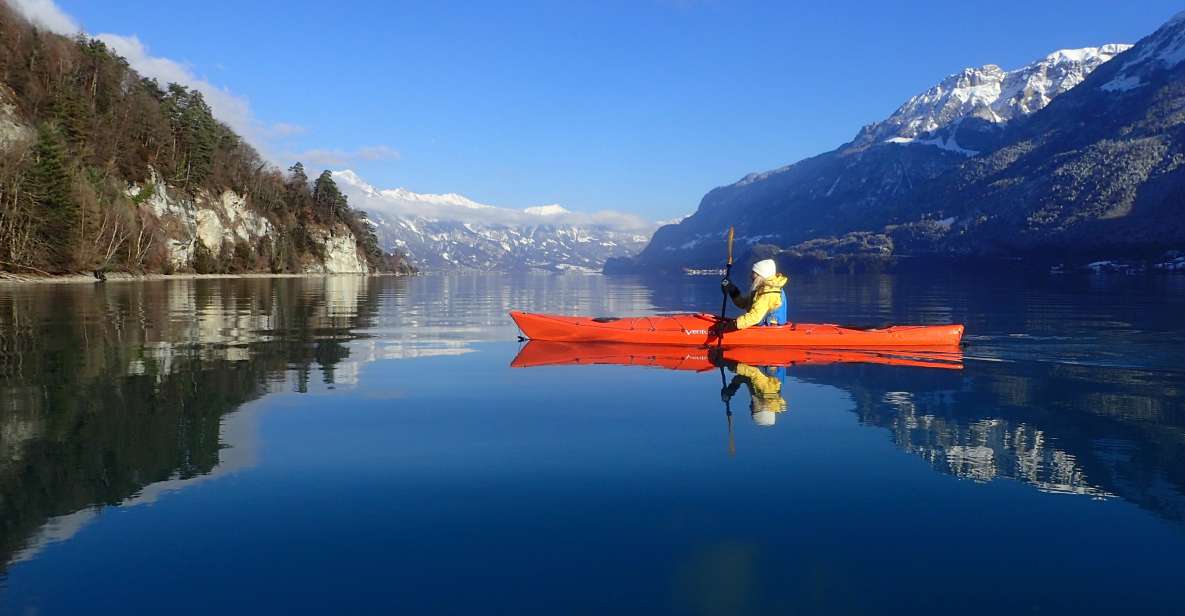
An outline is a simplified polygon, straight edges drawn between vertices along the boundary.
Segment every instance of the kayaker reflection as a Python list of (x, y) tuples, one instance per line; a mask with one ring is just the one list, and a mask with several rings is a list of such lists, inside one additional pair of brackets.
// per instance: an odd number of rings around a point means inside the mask
[(786, 368), (773, 366), (767, 367), (757, 367), (742, 363), (719, 358), (718, 353), (713, 353), (713, 360), (735, 374), (730, 382), (721, 389), (721, 398), (727, 405), (743, 385), (749, 392), (751, 418), (758, 426), (769, 427), (775, 424), (777, 415), (787, 410), (787, 403), (782, 394)]
[(785, 290), (789, 278), (777, 272), (776, 264), (771, 258), (754, 262), (750, 275), (750, 292), (746, 295), (727, 277), (721, 281), (722, 290), (736, 306), (746, 312), (734, 320), (725, 320), (716, 327), (720, 333), (745, 329), (755, 326), (774, 326), (783, 325), (788, 322), (788, 302)]

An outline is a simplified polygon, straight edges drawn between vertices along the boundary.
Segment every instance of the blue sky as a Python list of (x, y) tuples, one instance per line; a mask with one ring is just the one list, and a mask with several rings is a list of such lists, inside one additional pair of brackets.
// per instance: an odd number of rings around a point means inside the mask
[(418, 192), (458, 192), (485, 203), (514, 207), (556, 202), (575, 210), (616, 209), (662, 220), (693, 212), (704, 192), (751, 172), (777, 167), (832, 148), (850, 139), (861, 125), (884, 118), (908, 98), (963, 67), (993, 63), (1012, 69), (1057, 49), (1139, 40), (1183, 7), (1168, 0), (1045, 2), (998, 0), (988, 3), (919, 0), (912, 2), (729, 2), (705, 0), (639, 0), (632, 2), (338, 2), (291, 0), (279, 3), (209, 0), (200, 4), (138, 0), (57, 0), (57, 5), (89, 32), (135, 36), (151, 55), (178, 61), (193, 75), (225, 89), (259, 127), (251, 137), (275, 159), (302, 156), (311, 167), (352, 168), (378, 187), (402, 186)]

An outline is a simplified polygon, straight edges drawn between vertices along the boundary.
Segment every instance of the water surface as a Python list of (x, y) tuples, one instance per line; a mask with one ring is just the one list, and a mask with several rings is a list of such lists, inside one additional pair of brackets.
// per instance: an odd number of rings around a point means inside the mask
[(856, 324), (965, 322), (969, 338), (960, 369), (805, 360), (784, 370), (772, 425), (760, 426), (751, 412), (771, 408), (741, 386), (724, 410), (720, 373), (622, 365), (509, 367), (521, 347), (508, 308), (612, 316), (716, 308), (720, 297), (711, 278), (652, 281), (594, 276), (470, 276), (214, 280), (0, 287), (0, 609), (3, 613), (202, 612), (434, 612), (878, 613), (953, 610), (971, 613), (1180, 612), (1185, 544), (1185, 337), (1185, 278), (1120, 277), (940, 280), (886, 276), (802, 276), (791, 282), (792, 319)]

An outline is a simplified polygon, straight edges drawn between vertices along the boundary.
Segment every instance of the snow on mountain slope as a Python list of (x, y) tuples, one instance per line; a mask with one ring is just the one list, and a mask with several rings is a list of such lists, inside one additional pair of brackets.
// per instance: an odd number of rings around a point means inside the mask
[(1100, 86), (1101, 90), (1112, 92), (1127, 92), (1146, 85), (1151, 74), (1161, 70), (1172, 69), (1185, 60), (1185, 12), (1181, 12), (1167, 22), (1153, 34), (1140, 42), (1140, 49), (1129, 58), (1125, 58), (1118, 74), (1106, 83)]
[(926, 144), (973, 156), (977, 151), (961, 146), (955, 139), (955, 133), (964, 121), (972, 118), (993, 125), (998, 125), (1042, 109), (1055, 97), (1079, 84), (1096, 68), (1132, 46), (1124, 44), (1111, 44), (1098, 47), (1055, 51), (1042, 59), (1015, 70), (1008, 71), (991, 64), (976, 68), (967, 68), (946, 78), (925, 92), (911, 98), (884, 121), (863, 127), (855, 142), (864, 145), (881, 142)]
[(607, 258), (633, 255), (645, 245), (656, 225), (629, 214), (605, 211), (590, 214), (573, 212), (555, 204), (531, 207), (520, 210), (485, 205), (454, 193), (440, 195), (417, 193), (402, 188), (378, 190), (349, 169), (333, 173), (342, 192), (348, 196), (352, 207), (366, 211), (384, 249), (405, 251), (412, 263), (426, 270), (472, 269), (490, 271), (530, 269), (599, 271)]

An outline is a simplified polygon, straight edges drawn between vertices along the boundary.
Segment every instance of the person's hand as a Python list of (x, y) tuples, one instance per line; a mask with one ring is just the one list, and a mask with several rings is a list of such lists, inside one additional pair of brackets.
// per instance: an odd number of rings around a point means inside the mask
[(731, 399), (735, 392), (731, 390), (727, 386), (721, 388), (720, 393), (721, 398), (722, 402), (728, 403)]
[(724, 295), (730, 295), (734, 286), (732, 282), (729, 278), (726, 277), (721, 280), (721, 290)]
[(723, 319), (713, 325), (710, 330), (713, 336), (717, 338), (722, 337), (724, 333), (735, 330), (735, 320), (731, 319)]

